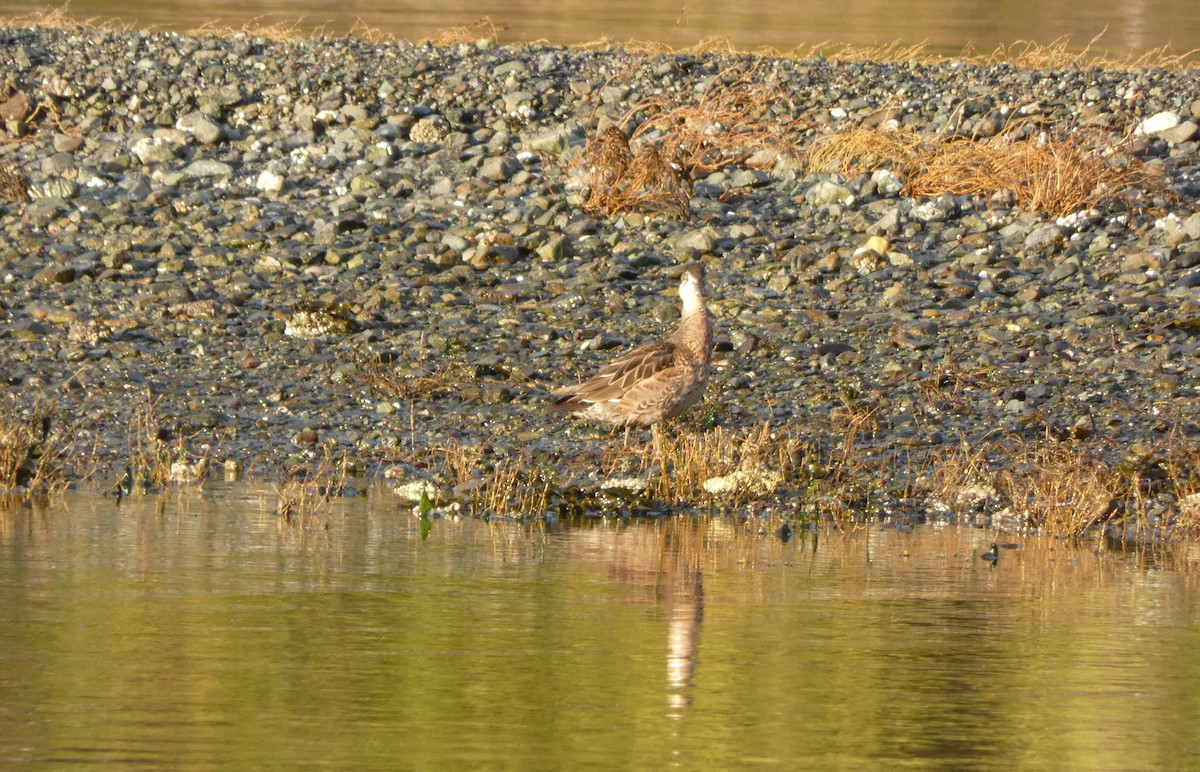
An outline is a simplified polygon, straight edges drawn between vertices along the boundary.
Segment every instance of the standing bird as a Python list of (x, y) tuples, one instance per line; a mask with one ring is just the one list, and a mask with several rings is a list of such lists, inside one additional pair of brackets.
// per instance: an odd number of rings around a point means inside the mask
[(625, 444), (628, 445), (630, 427), (635, 424), (652, 427), (656, 453), (659, 449), (658, 423), (681, 413), (701, 400), (708, 376), (712, 342), (712, 327), (706, 304), (707, 296), (704, 268), (699, 262), (687, 266), (682, 276), (679, 291), (682, 302), (682, 316), (678, 328), (665, 340), (642, 344), (602, 367), (594, 377), (580, 384), (561, 388), (551, 393), (551, 409), (569, 412), (575, 416), (614, 426), (625, 425)]

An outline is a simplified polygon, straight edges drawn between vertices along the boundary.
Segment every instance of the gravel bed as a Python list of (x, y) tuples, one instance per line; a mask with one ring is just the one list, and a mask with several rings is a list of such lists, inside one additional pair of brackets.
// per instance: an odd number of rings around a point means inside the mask
[[(483, 444), (486, 458), (595, 467), (595, 449), (620, 440), (544, 411), (545, 392), (593, 370), (602, 357), (668, 329), (677, 317), (676, 278), (689, 260), (707, 264), (718, 343), (707, 405), (675, 432), (712, 422), (738, 432), (766, 422), (830, 447), (842, 441), (836, 413), (853, 405), (872, 416), (872, 430), (858, 438), (864, 457), (919, 459), (1001, 435), (1076, 442), (1111, 463), (1172, 436), (1195, 444), (1200, 413), (1200, 245), (1197, 72), (1026, 69), (1004, 64), (846, 62), (485, 44), (445, 47), (344, 38), (278, 40), (107, 30), (0, 29), (0, 166), (28, 175), (32, 198), (0, 206), (0, 383), (24, 405), (53, 399), (75, 449), (104, 480), (116, 479), (129, 456), (137, 415), (152, 405), (159, 440), (272, 479), (309, 468), (327, 454), (352, 460), (368, 474), (428, 457), (431, 447)], [(777, 119), (807, 121), (798, 144), (882, 114), (918, 131), (994, 132), (996, 116), (1011, 111), (1042, 127), (1098, 127), (1132, 142), (1137, 157), (1170, 175), (1169, 192), (1130, 190), (1099, 208), (1060, 218), (1017, 212), (1006, 194), (907, 199), (888, 175), (805, 174), (783, 161), (769, 170), (731, 166), (696, 181), (690, 219), (586, 213), (566, 168), (599, 125), (653, 94), (691, 98), (732, 66), (783, 89)], [(404, 394), (380, 394), (369, 371), (379, 368), (412, 384)]]

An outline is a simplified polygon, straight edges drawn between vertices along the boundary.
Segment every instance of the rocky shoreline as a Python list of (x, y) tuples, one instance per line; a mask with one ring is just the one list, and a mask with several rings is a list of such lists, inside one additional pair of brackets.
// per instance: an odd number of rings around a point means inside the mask
[[(211, 37), (81, 28), (3, 29), (0, 167), (27, 178), (32, 200), (9, 196), (0, 211), (0, 383), (22, 407), (52, 401), (77, 474), (114, 481), (149, 424), (158, 443), (276, 480), (334, 456), (369, 474), (400, 466), (415, 475), (438, 447), (483, 445), (483, 458), (578, 467), (576, 476), (596, 476), (596, 449), (609, 437), (543, 411), (546, 391), (593, 369), (603, 352), (659, 334), (677, 315), (674, 286), (684, 263), (701, 259), (709, 268), (719, 353), (706, 405), (681, 430), (716, 424), (736, 433), (766, 424), (826, 448), (846, 441), (846, 411), (871, 418), (853, 436), (864, 459), (887, 459), (888, 469), (917, 468), (932, 454), (998, 437), (1074, 443), (1110, 465), (1168, 441), (1195, 446), (1200, 426), (1200, 234), (1196, 72), (1026, 69), (1005, 64), (851, 62), (471, 44), (445, 47), (343, 38), (272, 40), (246, 35)], [(797, 144), (888, 110), (903, 126), (932, 133), (952, 124), (978, 135), (1009, 109), (1056, 129), (1095, 126), (1132, 142), (1134, 156), (1169, 175), (1167, 190), (1124, 191), (1098, 207), (1059, 219), (1017, 211), (1003, 194), (912, 199), (870, 175), (805, 174), (794, 164), (725, 168), (696, 181), (689, 219), (631, 214), (607, 217), (584, 211), (566, 169), (597, 127), (648, 96), (688, 99), (735, 66), (782, 89), (779, 117), (807, 120)], [(1175, 512), (1177, 492), (1164, 494), (1160, 512)]]

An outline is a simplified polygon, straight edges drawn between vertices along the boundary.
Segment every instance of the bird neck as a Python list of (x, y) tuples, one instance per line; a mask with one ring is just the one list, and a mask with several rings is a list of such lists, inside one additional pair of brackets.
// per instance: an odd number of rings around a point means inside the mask
[(712, 346), (712, 331), (711, 322), (706, 308), (702, 302), (698, 301), (691, 309), (685, 301), (684, 312), (679, 327), (673, 336), (674, 342), (687, 348), (698, 360), (707, 361)]

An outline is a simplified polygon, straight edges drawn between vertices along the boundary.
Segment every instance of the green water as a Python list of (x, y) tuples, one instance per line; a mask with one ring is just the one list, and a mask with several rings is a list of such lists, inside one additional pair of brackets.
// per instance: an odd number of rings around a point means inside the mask
[(385, 496), (346, 501), (303, 530), (277, 523), (271, 489), (213, 486), (203, 494), (126, 500), (76, 494), (65, 508), (0, 516), (0, 763), (271, 767), (302, 765), (430, 769), (687, 768), (1182, 769), (1200, 760), (1200, 635), (1195, 572), (1184, 556), (1164, 566), (1086, 546), (1019, 537), (994, 568), (978, 557), (994, 536), (975, 530), (919, 528), (907, 533), (881, 528), (784, 543), (726, 518), (549, 526), (438, 521), (424, 541), (413, 517)]

